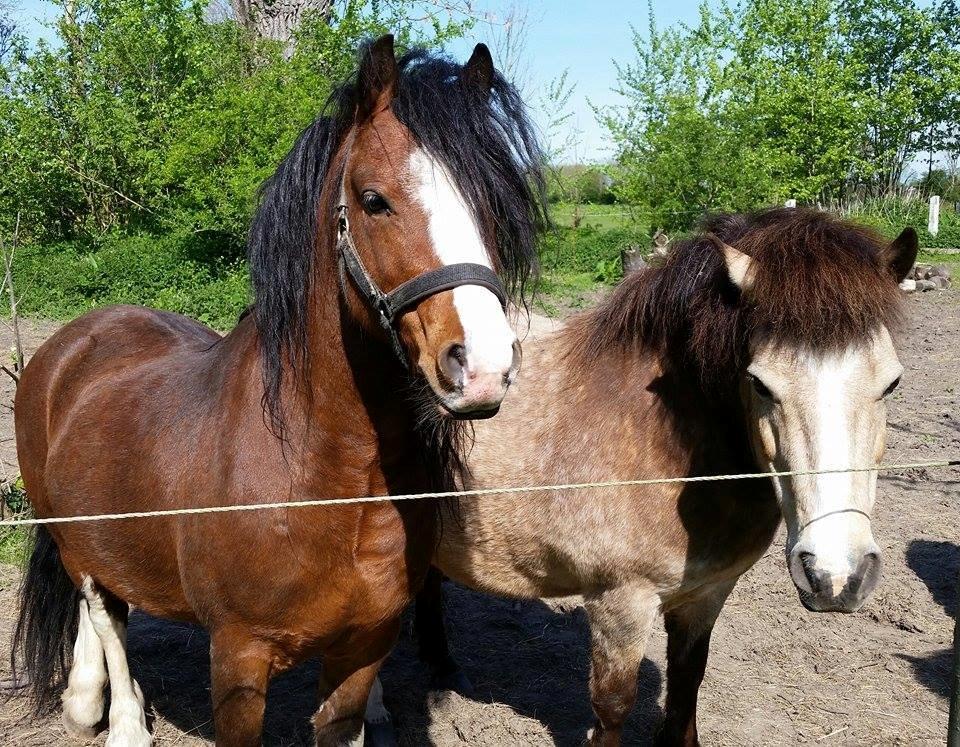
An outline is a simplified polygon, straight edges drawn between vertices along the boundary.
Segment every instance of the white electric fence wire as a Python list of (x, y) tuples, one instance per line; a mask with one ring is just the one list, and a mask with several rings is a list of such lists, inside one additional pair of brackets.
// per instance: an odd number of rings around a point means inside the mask
[(113, 520), (228, 513), (233, 512), (359, 504), (384, 501), (461, 498), (536, 492), (556, 492), (586, 489), (601, 489), (681, 483), (686, 483), (841, 473), (870, 472), (960, 466), (960, 459), (881, 465), (870, 467), (815, 470), (779, 471), (733, 474), (604, 481), (551, 485), (540, 485), (473, 489), (454, 491), (321, 499), (181, 508), (115, 513), (5, 520), (0, 522), (0, 527), (24, 526)]

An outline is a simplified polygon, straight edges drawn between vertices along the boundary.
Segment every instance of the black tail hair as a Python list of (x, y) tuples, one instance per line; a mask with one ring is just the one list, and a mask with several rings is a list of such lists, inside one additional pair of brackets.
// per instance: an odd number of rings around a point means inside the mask
[[(35, 712), (39, 714), (49, 712), (57, 705), (59, 690), (65, 680), (68, 669), (68, 656), (77, 634), (80, 593), (65, 570), (57, 544), (46, 528), (40, 526), (35, 530), (34, 547), (19, 591), (19, 614), (11, 648), (11, 664), (15, 688), (22, 682), (32, 696)], [(24, 672), (29, 679), (23, 683)]]

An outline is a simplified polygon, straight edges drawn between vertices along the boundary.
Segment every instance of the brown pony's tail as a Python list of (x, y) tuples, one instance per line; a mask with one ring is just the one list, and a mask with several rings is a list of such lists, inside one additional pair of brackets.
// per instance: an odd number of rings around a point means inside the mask
[(19, 613), (11, 650), (11, 661), (14, 691), (29, 688), (37, 714), (48, 712), (57, 706), (59, 690), (66, 678), (68, 656), (77, 634), (80, 593), (65, 570), (57, 544), (46, 528), (38, 526), (35, 533), (33, 550), (19, 592)]

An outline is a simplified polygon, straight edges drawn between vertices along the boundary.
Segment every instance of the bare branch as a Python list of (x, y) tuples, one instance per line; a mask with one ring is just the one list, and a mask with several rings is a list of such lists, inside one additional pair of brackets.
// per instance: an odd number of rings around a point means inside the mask
[(61, 158), (57, 157), (55, 158), (67, 169), (81, 178), (89, 181), (105, 189), (109, 190), (122, 199), (140, 209), (152, 214), (156, 214), (154, 211), (131, 198), (109, 185), (104, 183), (93, 177), (82, 172)]
[(12, 266), (19, 240), (20, 212), (17, 213), (12, 243), (8, 251), (6, 243), (0, 240), (0, 247), (4, 264), (4, 275), (3, 286), (0, 290), (1, 294), (4, 287), (7, 291), (10, 303), (10, 311), (15, 343), (13, 368), (12, 372), (4, 366), (0, 366), (8, 374), (18, 382), (20, 373), (24, 366), (24, 355), (17, 306), (18, 302), (14, 288)]

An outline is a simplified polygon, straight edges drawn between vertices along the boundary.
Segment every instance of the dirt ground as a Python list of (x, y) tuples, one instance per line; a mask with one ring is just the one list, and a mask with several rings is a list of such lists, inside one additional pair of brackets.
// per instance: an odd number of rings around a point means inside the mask
[[(872, 745), (942, 745), (947, 723), (948, 676), (960, 554), (960, 469), (936, 469), (882, 474), (873, 530), (886, 558), (884, 581), (863, 611), (853, 615), (813, 615), (800, 606), (782, 558), (782, 536), (741, 582), (719, 618), (700, 702), (701, 739), (708, 745), (790, 745), (808, 743)], [(479, 692), (475, 699), (430, 691), (407, 627), (383, 674), (387, 706), (394, 712), (402, 745), (580, 744), (590, 723), (586, 619), (575, 599), (557, 603), (506, 601), (448, 587), (448, 616), (455, 652)], [(890, 408), (889, 461), (919, 461), (960, 456), (960, 290), (910, 295), (910, 319), (898, 342), (906, 374)], [(158, 745), (207, 745), (212, 738), (206, 635), (200, 629), (133, 614), (129, 635), (131, 666), (146, 695)], [(307, 720), (315, 707), (317, 664), (313, 661), (276, 680), (270, 692), (265, 741), (269, 745), (308, 744)], [(639, 700), (626, 731), (629, 744), (646, 744), (661, 710), (665, 670), (665, 636), (661, 628), (653, 634), (642, 669)], [(0, 745), (47, 745), (67, 742), (57, 717), (32, 721), (21, 698), (0, 703)], [(10, 401), (13, 386), (2, 377), (0, 384), (0, 456), (8, 473), (16, 474)], [(15, 609), (16, 568), (1, 566), (0, 571), (0, 647), (6, 650)], [(32, 349), (54, 329), (52, 324), (26, 323), (27, 347)], [(2, 329), (0, 350), (9, 346), (11, 335)], [(4, 655), (0, 679), (10, 676)]]

